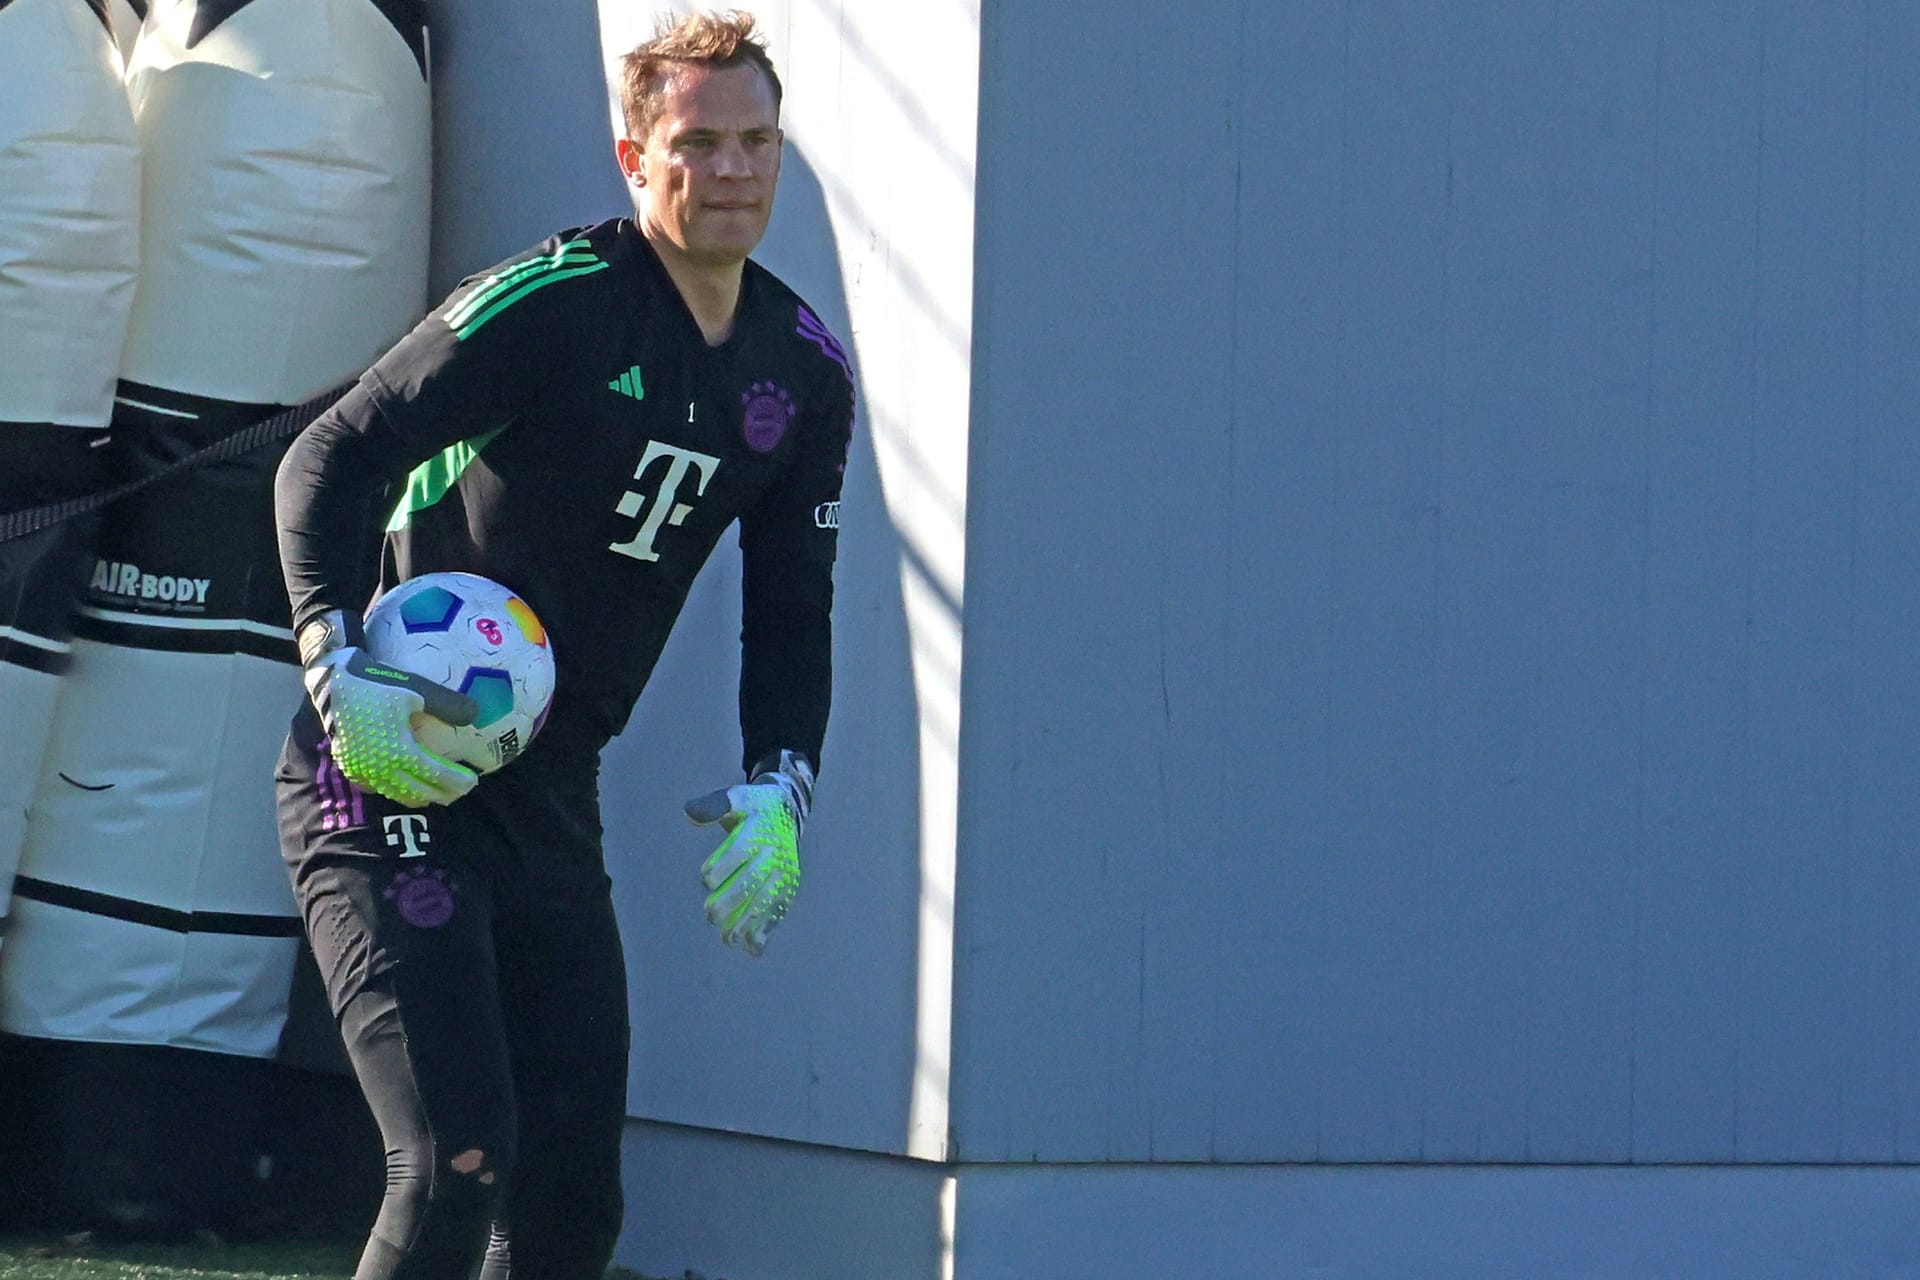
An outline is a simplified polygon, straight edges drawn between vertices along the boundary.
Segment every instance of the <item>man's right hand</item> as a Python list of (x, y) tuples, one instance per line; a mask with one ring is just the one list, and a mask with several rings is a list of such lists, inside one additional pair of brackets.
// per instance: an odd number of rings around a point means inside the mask
[(342, 611), (333, 611), (303, 628), (300, 639), (305, 685), (331, 742), (331, 755), (350, 783), (405, 805), (447, 804), (465, 795), (479, 780), (473, 770), (424, 750), (413, 736), (410, 717), (424, 712), (451, 725), (471, 724), (479, 711), (472, 698), (421, 676), (374, 661), (357, 643), (357, 629), (350, 630)]

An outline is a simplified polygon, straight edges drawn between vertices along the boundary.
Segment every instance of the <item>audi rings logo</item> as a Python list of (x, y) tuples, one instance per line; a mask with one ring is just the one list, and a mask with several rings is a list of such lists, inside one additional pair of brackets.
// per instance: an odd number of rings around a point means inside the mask
[(814, 523), (818, 529), (838, 530), (840, 526), (840, 504), (838, 500), (818, 505), (814, 512)]

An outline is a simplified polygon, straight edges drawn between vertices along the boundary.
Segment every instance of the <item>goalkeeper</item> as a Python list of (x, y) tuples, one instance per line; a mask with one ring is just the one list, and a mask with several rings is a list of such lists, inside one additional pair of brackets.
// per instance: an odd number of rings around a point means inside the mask
[[(626, 134), (614, 147), (636, 215), (559, 235), (461, 286), (290, 447), (275, 488), (281, 552), (310, 697), (295, 719), (277, 771), (281, 840), (310, 940), (354, 1067), (388, 1147), (388, 1187), (358, 1277), (465, 1277), (484, 1256), (483, 1276), (599, 1277), (620, 1229), (619, 1141), (624, 1120), (628, 1042), (624, 965), (603, 860), (597, 785), (601, 748), (627, 722), (700, 566), (736, 523), (743, 556), (740, 709), (744, 780), (688, 803), (689, 816), (725, 834), (703, 871), (707, 912), (725, 940), (758, 955), (798, 887), (797, 839), (807, 816), (829, 707), (832, 580), (841, 481), (852, 427), (854, 382), (843, 350), (802, 300), (747, 257), (765, 233), (781, 163), (780, 83), (747, 15), (688, 17), (625, 57), (622, 87)], [(486, 780), (421, 750), (405, 727), (412, 713), (471, 718), (463, 696), (372, 662), (362, 651), (361, 612), (379, 590), (419, 574), (451, 569), (493, 577), (526, 599), (553, 636), (559, 676), (548, 722), (517, 760)]]

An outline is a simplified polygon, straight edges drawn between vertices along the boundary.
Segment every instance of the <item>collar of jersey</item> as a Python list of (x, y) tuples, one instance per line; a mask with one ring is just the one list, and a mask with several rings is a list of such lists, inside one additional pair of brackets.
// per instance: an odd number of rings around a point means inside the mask
[(754, 278), (760, 268), (750, 258), (743, 267), (740, 294), (737, 304), (733, 329), (726, 340), (717, 345), (708, 344), (697, 322), (654, 248), (632, 219), (622, 219), (619, 231), (622, 236), (635, 242), (633, 250), (642, 267), (658, 289), (673, 300), (672, 309), (686, 339), (695, 346), (716, 354), (730, 353), (739, 347), (748, 325), (743, 322), (749, 314), (755, 294)]

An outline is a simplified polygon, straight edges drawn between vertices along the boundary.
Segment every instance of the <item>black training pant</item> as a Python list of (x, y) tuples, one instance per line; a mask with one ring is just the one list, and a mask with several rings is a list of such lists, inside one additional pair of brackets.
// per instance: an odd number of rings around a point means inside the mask
[(623, 958), (601, 853), (596, 754), (537, 742), (520, 758), (453, 805), (412, 810), (350, 785), (335, 766), (316, 714), (301, 707), (276, 773), (281, 841), (310, 941), (356, 1074), (385, 1140), (387, 1191), (355, 1280), (465, 1279), (484, 1254), (483, 1280), (598, 1278), (611, 1257), (623, 1210), (619, 1170), (629, 1039)]

